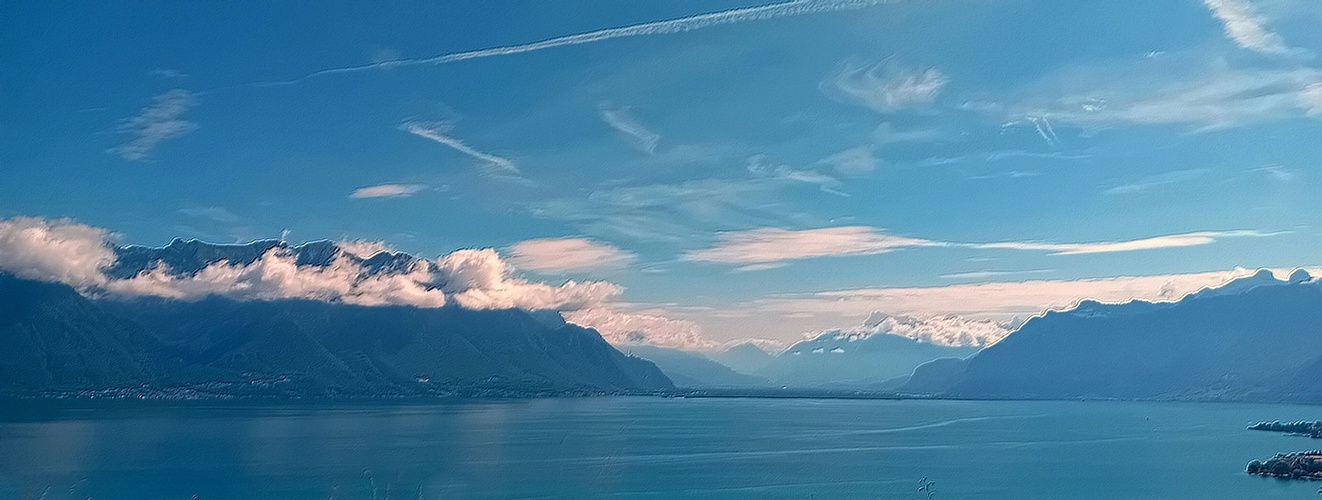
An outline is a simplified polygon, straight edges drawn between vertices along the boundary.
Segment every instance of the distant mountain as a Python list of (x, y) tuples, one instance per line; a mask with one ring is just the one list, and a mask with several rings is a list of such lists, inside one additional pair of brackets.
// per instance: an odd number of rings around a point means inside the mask
[(1322, 285), (1300, 270), (1283, 282), (1267, 271), (1189, 296), (1175, 303), (1131, 302), (1111, 305), (1086, 300), (1072, 310), (1048, 313), (1032, 319), (1002, 341), (963, 362), (930, 363), (917, 369), (902, 392), (995, 398), (1149, 398), (1322, 401)]
[(977, 352), (978, 348), (969, 346), (960, 347), (940, 345), (894, 334), (880, 333), (865, 335), (829, 332), (808, 340), (798, 342), (774, 358), (765, 366), (753, 373), (769, 378), (773, 384), (797, 387), (834, 387), (887, 388), (893, 379), (909, 375), (918, 365), (940, 358), (963, 357)]
[(520, 310), (471, 310), (458, 307), (424, 308), (401, 306), (368, 307), (306, 300), (240, 301), (214, 297), (192, 302), (150, 298), (89, 300), (66, 285), (36, 282), (0, 275), (0, 365), (0, 392), (11, 395), (91, 393), (114, 395), (144, 393), (154, 397), (263, 396), (298, 397), (380, 397), (414, 395), (519, 395), (661, 390), (673, 387), (665, 375), (650, 362), (622, 354), (606, 343), (596, 331), (568, 324), (548, 326), (548, 320)]
[(738, 372), (746, 374), (754, 373), (764, 368), (774, 360), (774, 355), (751, 343), (745, 343), (736, 345), (722, 351), (709, 354), (708, 357)]
[(669, 348), (646, 345), (634, 345), (621, 347), (624, 352), (655, 363), (678, 388), (723, 388), (746, 387), (763, 387), (768, 385), (768, 380), (762, 377), (739, 373), (724, 365), (698, 353)]
[[(244, 244), (218, 244), (176, 238), (164, 247), (124, 246), (115, 248), (116, 262), (105, 271), (108, 277), (120, 279), (127, 279), (158, 266), (165, 266), (174, 274), (193, 274), (212, 264), (223, 261), (233, 265), (249, 266), (273, 248), (288, 251), (296, 257), (295, 264), (299, 266), (329, 266), (337, 256), (342, 256), (341, 247), (334, 242), (322, 240), (293, 246), (279, 240), (259, 240)], [(402, 252), (381, 251), (370, 255), (348, 255), (353, 261), (362, 263), (370, 274), (407, 270), (413, 264), (424, 260)]]

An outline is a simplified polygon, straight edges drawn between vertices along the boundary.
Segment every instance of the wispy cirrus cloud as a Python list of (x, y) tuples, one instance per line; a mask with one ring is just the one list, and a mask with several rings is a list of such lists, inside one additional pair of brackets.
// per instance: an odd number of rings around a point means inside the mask
[(721, 234), (715, 246), (686, 252), (682, 258), (688, 261), (741, 265), (740, 270), (750, 271), (778, 267), (788, 261), (831, 256), (874, 255), (906, 248), (935, 247), (982, 249), (994, 250), (998, 249), (1048, 252), (1052, 255), (1078, 255), (1123, 252), (1207, 245), (1226, 238), (1275, 236), (1281, 233), (1244, 230), (1232, 231), (1203, 231), (1130, 240), (1071, 243), (1020, 241), (985, 243), (947, 242), (891, 235), (878, 228), (863, 226), (846, 226), (803, 230), (791, 230), (776, 228), (764, 228)]
[(630, 146), (649, 155), (655, 154), (661, 138), (659, 134), (654, 132), (629, 112), (627, 108), (615, 106), (608, 103), (602, 103), (598, 108), (600, 116), (609, 126), (618, 131)]
[(725, 233), (719, 236), (717, 246), (687, 252), (682, 258), (690, 261), (735, 264), (743, 266), (744, 270), (766, 269), (768, 265), (794, 260), (830, 256), (869, 255), (889, 252), (903, 248), (941, 246), (946, 244), (929, 240), (890, 235), (875, 228), (860, 226), (845, 226), (803, 230), (789, 230), (777, 228), (762, 228), (746, 231)]
[(944, 274), (938, 276), (943, 279), (956, 280), (961, 280), (984, 279), (997, 277), (1051, 273), (1057, 271), (1053, 269), (1031, 269), (1014, 271), (998, 270), (974, 271)]
[(845, 197), (851, 196), (839, 190), (841, 183), (838, 179), (811, 169), (795, 169), (786, 165), (772, 163), (766, 155), (755, 155), (747, 159), (747, 170), (758, 177), (815, 185), (823, 192)]
[(889, 58), (874, 64), (862, 64), (855, 62), (847, 62), (833, 75), (821, 84), (822, 90), (828, 95), (846, 102), (862, 105), (883, 113), (887, 113), (908, 107), (930, 104), (950, 80), (936, 68), (908, 68)]
[(1227, 36), (1238, 45), (1246, 49), (1268, 54), (1287, 54), (1292, 50), (1280, 36), (1268, 28), (1265, 21), (1248, 0), (1203, 0), (1206, 6), (1218, 20), (1222, 22)]
[(1097, 129), (1117, 125), (1175, 125), (1192, 127), (1195, 132), (1230, 128), (1275, 120), (1303, 117), (1322, 118), (1322, 70), (1299, 66), (1229, 67), (1224, 60), (1182, 54), (1069, 69), (1056, 73), (1024, 89), (1020, 98), (994, 101), (970, 100), (964, 104), (965, 108), (997, 117), (1009, 125), (1020, 124), (1032, 126), (1054, 147), (1060, 139), (1047, 126), (1052, 123)]
[(353, 191), (350, 195), (351, 198), (359, 199), (366, 198), (380, 198), (403, 197), (411, 196), (428, 188), (428, 186), (420, 184), (384, 184), (359, 188)]
[(1285, 234), (1278, 232), (1266, 232), (1247, 230), (1238, 230), (1234, 231), (1203, 231), (1130, 240), (1081, 243), (1008, 242), (975, 244), (970, 246), (981, 249), (1004, 249), (1038, 251), (1047, 251), (1054, 255), (1075, 255), (1122, 252), (1207, 245), (1222, 239), (1244, 237), (1265, 237)]
[[(1122, 302), (1131, 300), (1174, 301), (1204, 288), (1219, 286), (1231, 280), (1254, 275), (1256, 270), (1237, 268), (1230, 270), (1194, 273), (1141, 276), (1123, 276), (1069, 280), (1044, 280), (963, 284), (932, 287), (865, 288), (785, 295), (756, 300), (730, 309), (748, 311), (751, 315), (764, 314), (771, 311), (781, 314), (792, 312), (817, 314), (821, 316), (866, 314), (870, 311), (915, 315), (952, 314), (973, 318), (995, 318), (1006, 319), (1015, 316), (1035, 315), (1047, 310), (1068, 308), (1085, 299), (1107, 302)], [(1277, 279), (1285, 279), (1294, 269), (1274, 269)]]
[(121, 121), (118, 131), (130, 137), (127, 142), (108, 151), (130, 161), (140, 161), (149, 158), (159, 145), (165, 141), (185, 135), (197, 129), (197, 125), (185, 119), (185, 114), (195, 105), (193, 93), (182, 89), (174, 89), (153, 97), (153, 103), (145, 107), (136, 115)]
[(856, 177), (866, 176), (877, 170), (882, 162), (874, 154), (872, 145), (864, 145), (845, 150), (821, 160), (822, 164), (831, 166), (837, 173), (845, 176)]
[(786, 224), (809, 224), (817, 221), (804, 221), (788, 211), (779, 199), (779, 192), (787, 183), (776, 179), (755, 177), (730, 179), (710, 178), (673, 183), (604, 187), (593, 190), (584, 197), (568, 197), (530, 202), (526, 208), (536, 217), (563, 221), (574, 224), (582, 233), (612, 239), (632, 239), (664, 244), (682, 244), (731, 226), (762, 226)]
[(401, 128), (408, 133), (440, 143), (479, 161), (482, 168), (489, 175), (497, 179), (512, 180), (526, 183), (530, 181), (522, 177), (522, 171), (513, 160), (474, 149), (459, 139), (448, 135), (451, 125), (447, 123), (406, 122)]
[(1206, 169), (1185, 169), (1144, 177), (1135, 181), (1107, 188), (1104, 192), (1109, 195), (1121, 195), (1138, 193), (1165, 186), (1193, 181), (1202, 178), (1210, 171)]
[(582, 238), (566, 238), (562, 239), (539, 239), (520, 241), (509, 248), (509, 259), (516, 267), (535, 271), (552, 273), (619, 268), (625, 266), (636, 257), (632, 254), (613, 246)]
[(378, 61), (367, 64), (321, 70), (293, 80), (261, 82), (240, 86), (245, 87), (260, 87), (296, 84), (316, 77), (411, 66), (447, 64), (460, 61), (525, 53), (560, 47), (592, 43), (621, 38), (679, 33), (723, 25), (813, 14), (856, 10), (893, 2), (897, 0), (794, 0), (758, 6), (740, 8), (598, 30), (557, 37), (535, 42), (444, 54), (422, 58), (407, 58)]

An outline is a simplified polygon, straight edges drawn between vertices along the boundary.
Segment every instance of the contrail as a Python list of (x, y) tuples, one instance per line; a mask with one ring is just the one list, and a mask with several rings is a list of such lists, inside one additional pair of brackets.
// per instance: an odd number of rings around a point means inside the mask
[(377, 69), (424, 65), (437, 65), (466, 60), (523, 53), (564, 46), (583, 44), (618, 38), (677, 33), (721, 25), (810, 14), (862, 9), (880, 4), (891, 3), (898, 0), (795, 0), (786, 2), (722, 11), (563, 36), (525, 44), (513, 45), (444, 54), (426, 58), (400, 59), (346, 67), (321, 70), (293, 80), (262, 82), (247, 84), (241, 87), (257, 87), (291, 85), (316, 77), (329, 75), (362, 72)]

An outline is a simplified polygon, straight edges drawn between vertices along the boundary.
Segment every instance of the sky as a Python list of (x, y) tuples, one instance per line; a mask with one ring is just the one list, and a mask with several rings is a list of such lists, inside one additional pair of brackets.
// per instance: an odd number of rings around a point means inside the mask
[(1170, 299), (1266, 267), (1280, 271), (1322, 264), (1322, 178), (1315, 167), (1322, 156), (1322, 11), (1310, 0), (1181, 0), (1166, 2), (925, 1), (803, 0), (784, 2), (396, 2), (386, 5), (343, 2), (0, 3), (0, 219), (59, 221), (92, 229), (112, 244), (163, 245), (177, 237), (223, 243), (269, 238), (371, 242), (439, 261), (463, 249), (492, 249), (511, 282), (561, 287), (594, 282), (610, 292), (587, 307), (563, 307), (566, 316), (617, 339), (636, 331), (656, 344), (710, 349), (746, 338), (780, 346), (814, 332), (860, 326), (874, 312), (923, 318), (933, 325), (1004, 324), (1080, 299)]

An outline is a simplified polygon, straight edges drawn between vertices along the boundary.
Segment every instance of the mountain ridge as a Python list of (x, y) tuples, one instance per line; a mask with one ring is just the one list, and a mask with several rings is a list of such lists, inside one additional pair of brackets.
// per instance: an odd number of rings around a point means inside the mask
[(928, 363), (917, 368), (900, 392), (958, 397), (997, 398), (1086, 398), (1322, 401), (1322, 390), (1302, 390), (1287, 380), (1317, 379), (1322, 358), (1322, 284), (1298, 270), (1283, 281), (1262, 273), (1188, 295), (1176, 302), (1131, 301), (1114, 305), (1082, 300), (1076, 308), (1037, 315), (1002, 341), (961, 362)]
[[(25, 280), (0, 273), (0, 297), (9, 298), (0, 309), (0, 328), (11, 341), (0, 352), (0, 393), (19, 396), (140, 393), (172, 397), (362, 397), (568, 394), (668, 390), (674, 386), (654, 364), (619, 353), (594, 330), (567, 324), (554, 329), (521, 309), (471, 310), (460, 307), (363, 306), (297, 299), (241, 301), (215, 296), (193, 301), (146, 297), (88, 299), (66, 285)], [(62, 360), (56, 367), (45, 360)]]

